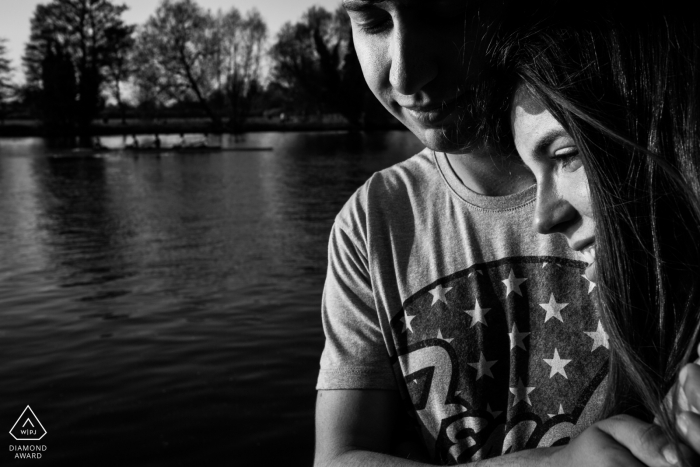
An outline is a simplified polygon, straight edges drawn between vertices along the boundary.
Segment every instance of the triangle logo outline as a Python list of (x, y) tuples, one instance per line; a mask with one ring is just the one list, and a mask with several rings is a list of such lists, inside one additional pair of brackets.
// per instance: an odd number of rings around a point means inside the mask
[[(9, 432), (16, 441), (37, 441), (42, 439), (47, 433), (47, 431), (29, 405), (28, 404), (24, 410), (10, 430)], [(18, 437), (14, 432), (16, 428), (24, 428), (28, 421), (30, 425), (31, 425), (35, 432), (34, 437)], [(21, 426), (17, 427), (23, 419), (25, 421)], [(18, 436), (24, 436), (26, 433), (22, 433)], [(40, 429), (39, 431), (36, 426), (37, 424)], [(34, 422), (31, 421), (33, 417)]]

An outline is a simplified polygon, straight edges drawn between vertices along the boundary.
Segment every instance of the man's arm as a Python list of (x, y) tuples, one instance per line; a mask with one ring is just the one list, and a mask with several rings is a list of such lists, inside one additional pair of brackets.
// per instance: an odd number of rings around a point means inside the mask
[(315, 467), (328, 466), (385, 466), (392, 467), (429, 465), (418, 460), (402, 458), (390, 455), (397, 441), (395, 434), (400, 430), (396, 422), (401, 419), (401, 408), (398, 391), (385, 390), (322, 390), (318, 392), (316, 407), (316, 432)]
[[(401, 407), (397, 392), (381, 390), (323, 390), (318, 392), (316, 411), (316, 434), (315, 467), (330, 466), (361, 466), (414, 467), (431, 465), (411, 456), (405, 458), (390, 455), (396, 442), (397, 420), (401, 420)], [(561, 467), (571, 466), (584, 467), (630, 466), (635, 467), (667, 467), (675, 464), (667, 462), (663, 454), (667, 444), (660, 431), (651, 425), (627, 416), (619, 416), (607, 419), (595, 424), (565, 446), (527, 450), (470, 464), (474, 467), (540, 467), (544, 466)]]

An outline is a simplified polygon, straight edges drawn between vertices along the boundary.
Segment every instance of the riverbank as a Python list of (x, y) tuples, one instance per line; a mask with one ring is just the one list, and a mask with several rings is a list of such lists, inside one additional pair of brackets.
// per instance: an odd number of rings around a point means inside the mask
[[(211, 121), (203, 118), (190, 118), (188, 119), (146, 120), (128, 119), (125, 124), (118, 120), (95, 121), (92, 127), (94, 136), (137, 135), (196, 133), (212, 133)], [(235, 130), (240, 133), (261, 132), (296, 132), (319, 131), (348, 131), (356, 129), (344, 121), (336, 119), (330, 120), (307, 120), (291, 119), (284, 121), (277, 119), (254, 118), (247, 121)], [(0, 125), (0, 137), (40, 137), (45, 135), (40, 122), (33, 120), (9, 120)], [(374, 124), (369, 128), (363, 129), (373, 131), (396, 130), (405, 130), (404, 126), (397, 121), (381, 124)]]

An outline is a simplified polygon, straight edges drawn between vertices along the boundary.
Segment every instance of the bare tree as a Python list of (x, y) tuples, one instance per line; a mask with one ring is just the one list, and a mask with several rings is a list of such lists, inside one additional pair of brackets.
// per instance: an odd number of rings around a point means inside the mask
[(12, 80), (13, 76), (13, 72), (10, 61), (7, 57), (6, 39), (0, 37), (0, 123), (4, 124), (7, 112), (7, 106), (15, 93), (15, 87)]
[(116, 100), (121, 116), (122, 124), (126, 124), (125, 113), (125, 109), (123, 88), (124, 84), (128, 82), (134, 72), (132, 54), (133, 56), (134, 38), (130, 35), (123, 39), (125, 46), (114, 49), (108, 65), (106, 68), (106, 80), (112, 97)]
[(134, 59), (136, 83), (142, 98), (154, 99), (162, 105), (168, 105), (175, 102), (197, 102), (218, 129), (222, 126), (221, 118), (215, 108), (229, 106), (232, 123), (241, 122), (247, 112), (260, 78), (260, 64), (264, 51), (264, 45), (267, 35), (267, 26), (257, 10), (250, 11), (243, 17), (235, 7), (225, 13), (219, 12), (215, 15), (202, 9), (192, 0), (163, 0), (154, 14), (138, 33), (136, 51)]
[(267, 36), (267, 26), (257, 9), (250, 10), (243, 19), (236, 9), (232, 9), (226, 15), (222, 16), (219, 24), (223, 61), (221, 71), (224, 76), (225, 90), (231, 109), (231, 122), (234, 127), (241, 122), (249, 111), (253, 99), (260, 88), (260, 68)]
[(134, 67), (136, 84), (141, 88), (141, 94), (155, 96), (160, 103), (196, 101), (217, 129), (221, 127), (221, 119), (213, 110), (209, 102), (209, 98), (215, 89), (218, 77), (211, 63), (217, 59), (219, 37), (216, 33), (216, 25), (210, 13), (204, 10), (192, 0), (163, 0), (155, 12), (137, 34)]

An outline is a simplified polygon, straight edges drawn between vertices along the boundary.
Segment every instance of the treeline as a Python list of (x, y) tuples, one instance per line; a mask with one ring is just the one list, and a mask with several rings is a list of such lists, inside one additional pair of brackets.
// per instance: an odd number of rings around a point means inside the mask
[(256, 9), (243, 14), (234, 7), (227, 11), (212, 12), (204, 9), (193, 0), (163, 0), (143, 25), (127, 25), (122, 17), (127, 8), (110, 0), (53, 0), (36, 8), (31, 21), (31, 33), (23, 58), (26, 83), (20, 87), (14, 84), (4, 42), (0, 39), (0, 119), (4, 120), (10, 112), (27, 114), (41, 121), (48, 136), (77, 136), (86, 141), (91, 137), (93, 120), (111, 111), (124, 121), (128, 115), (151, 118), (160, 114), (203, 115), (210, 120), (212, 131), (237, 131), (250, 115), (286, 114), (305, 118), (332, 113), (342, 115), (349, 124), (358, 128), (385, 123), (389, 117), (369, 92), (362, 75), (353, 44), (349, 20), (342, 7), (333, 12), (315, 6), (307, 10), (298, 22), (287, 22), (269, 45), (267, 24)]

